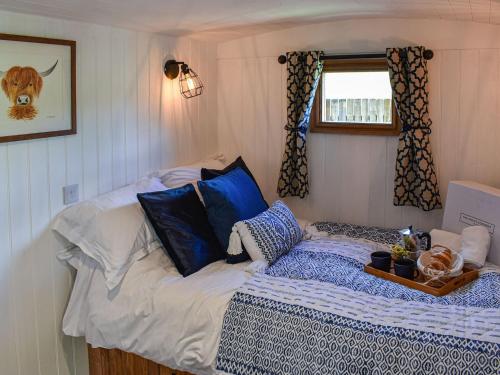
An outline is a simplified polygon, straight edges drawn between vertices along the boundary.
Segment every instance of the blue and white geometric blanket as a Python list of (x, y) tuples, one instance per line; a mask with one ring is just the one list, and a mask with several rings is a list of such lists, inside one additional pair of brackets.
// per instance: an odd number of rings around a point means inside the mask
[(429, 374), (500, 375), (500, 268), (491, 265), (484, 268), (476, 281), (444, 297), (435, 297), (364, 273), (363, 268), (370, 258), (370, 253), (387, 245), (360, 239), (334, 237), (303, 241), (265, 271), (255, 274), (234, 295), (226, 312), (217, 357), (217, 370), (232, 374)]

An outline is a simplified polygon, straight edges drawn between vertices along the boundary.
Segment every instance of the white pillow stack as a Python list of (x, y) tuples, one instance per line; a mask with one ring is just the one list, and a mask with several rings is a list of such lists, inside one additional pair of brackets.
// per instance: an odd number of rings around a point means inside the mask
[[(137, 193), (142, 193), (166, 190), (165, 186), (156, 178), (143, 178), (136, 183), (69, 207), (58, 215), (53, 224), (52, 229), (80, 248), (82, 252), (97, 262), (102, 268), (108, 289), (113, 289), (118, 285), (132, 264), (159, 247), (160, 243), (146, 218), (143, 210), (137, 199)], [(66, 250), (59, 254), (59, 258), (68, 260), (75, 252)]]
[(160, 247), (161, 245), (142, 208), (137, 198), (138, 193), (154, 192), (182, 186), (201, 179), (201, 168), (221, 169), (225, 167), (225, 159), (223, 155), (218, 154), (210, 158), (190, 165), (157, 171), (135, 183), (69, 207), (60, 213), (56, 218), (53, 224), (52, 229), (78, 248), (65, 249), (58, 254), (59, 259), (67, 261), (71, 264), (76, 264), (75, 260), (82, 252), (99, 264), (103, 271), (107, 288), (111, 290), (118, 286), (128, 270), (135, 262)]

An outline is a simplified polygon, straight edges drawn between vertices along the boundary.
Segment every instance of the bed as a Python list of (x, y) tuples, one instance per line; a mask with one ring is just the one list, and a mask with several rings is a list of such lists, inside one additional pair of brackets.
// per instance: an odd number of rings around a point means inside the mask
[[(88, 345), (91, 375), (138, 374), (242, 374), (459, 374), (489, 375), (500, 373), (500, 267), (487, 262), (474, 282), (444, 297), (434, 297), (375, 277), (362, 271), (372, 252), (386, 249), (401, 238), (398, 230), (327, 222), (321, 222), (301, 227), (286, 204), (280, 201), (268, 205), (254, 178), (241, 157), (226, 166), (219, 157), (189, 166), (173, 168), (141, 179), (135, 183), (68, 208), (59, 215), (53, 224), (53, 230), (67, 242), (59, 257), (78, 270), (63, 322), (63, 333), (72, 336), (84, 336)], [(489, 245), (489, 233), (479, 226)], [(488, 249), (485, 244), (483, 251), (482, 266)]]
[(180, 277), (170, 259), (158, 249), (134, 264), (117, 290), (110, 292), (105, 289), (102, 273), (93, 261), (82, 255), (71, 258), (78, 273), (63, 324), (64, 333), (73, 336), (84, 336), (90, 345), (91, 370), (93, 374), (109, 374), (109, 360), (113, 357), (114, 368), (139, 368), (135, 373), (173, 374), (185, 371), (194, 374), (291, 374), (331, 373), (336, 374), (397, 374), (402, 373), (447, 374), (451, 373), (498, 374), (500, 367), (500, 268), (489, 263), (482, 269), (479, 280), (445, 297), (437, 298), (365, 274), (362, 269), (372, 251), (381, 249), (394, 241), (397, 231), (327, 223), (316, 223), (306, 238), (269, 268), (250, 261), (234, 265), (219, 261), (186, 278)]

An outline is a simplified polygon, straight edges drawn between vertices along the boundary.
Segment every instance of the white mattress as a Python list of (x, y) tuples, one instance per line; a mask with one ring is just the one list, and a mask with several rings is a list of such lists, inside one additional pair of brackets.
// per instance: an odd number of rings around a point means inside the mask
[(250, 277), (252, 268), (259, 265), (247, 262), (235, 265), (230, 265), (222, 261), (211, 264), (191, 276), (184, 278), (179, 274), (170, 259), (159, 249), (133, 265), (127, 274), (121, 286), (110, 292), (106, 288), (103, 274), (94, 261), (75, 249), (75, 256), (69, 261), (78, 271), (72, 294), (63, 321), (63, 332), (71, 336), (85, 336), (87, 342), (95, 347), (116, 348), (137, 354), (169, 367), (189, 371), (196, 374), (215, 374), (215, 363), (224, 314), (234, 292)]

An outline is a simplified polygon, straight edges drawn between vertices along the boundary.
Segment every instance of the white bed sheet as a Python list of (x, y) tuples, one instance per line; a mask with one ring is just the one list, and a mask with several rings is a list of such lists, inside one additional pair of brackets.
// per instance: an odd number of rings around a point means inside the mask
[(185, 278), (180, 275), (170, 259), (159, 249), (134, 264), (125, 277), (120, 287), (108, 293), (102, 272), (95, 262), (77, 250), (70, 262), (78, 270), (73, 291), (63, 321), (63, 332), (71, 336), (85, 336), (87, 342), (96, 347), (115, 348), (134, 353), (169, 367), (188, 371), (197, 374), (214, 374), (216, 357), (224, 315), (232, 295), (251, 276), (252, 268), (259, 265), (248, 262), (232, 265), (219, 261), (209, 265), (198, 272)]

